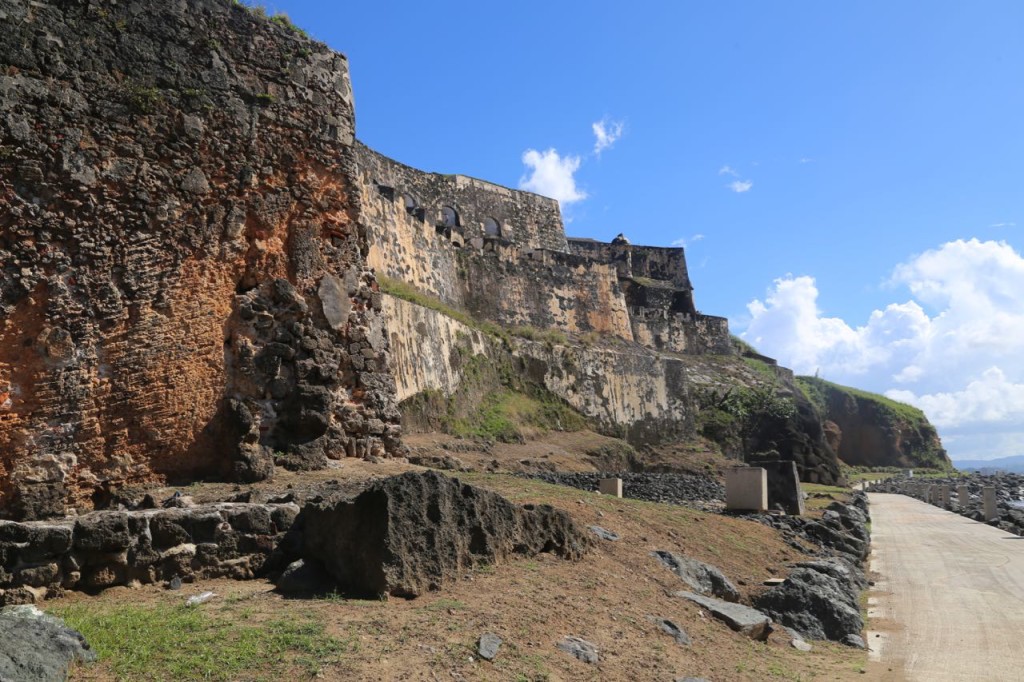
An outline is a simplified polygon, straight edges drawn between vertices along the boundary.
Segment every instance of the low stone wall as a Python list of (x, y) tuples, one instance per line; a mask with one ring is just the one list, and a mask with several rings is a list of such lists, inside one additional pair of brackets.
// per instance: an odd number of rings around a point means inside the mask
[(248, 580), (258, 575), (299, 512), (297, 504), (222, 503), (195, 507), (129, 511), (104, 511), (48, 522), (0, 522), (0, 606), (38, 601), (51, 591), (63, 589), (98, 590), (118, 585), (165, 581), (178, 577), (187, 582), (195, 578), (227, 577)]

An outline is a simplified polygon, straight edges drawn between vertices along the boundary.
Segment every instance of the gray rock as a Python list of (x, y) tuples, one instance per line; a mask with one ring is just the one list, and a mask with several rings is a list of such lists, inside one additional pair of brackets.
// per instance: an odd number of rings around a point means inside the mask
[(182, 581), (181, 577), (176, 575), (168, 582), (167, 589), (176, 591), (182, 589)]
[(593, 644), (581, 638), (573, 636), (567, 636), (556, 646), (561, 650), (586, 663), (595, 664), (599, 663), (599, 653), (597, 647)]
[(673, 682), (710, 682), (705, 678), (688, 677), (680, 677), (674, 678)]
[(842, 579), (809, 567), (799, 567), (794, 570), (783, 584), (766, 591), (755, 600), (755, 606), (783, 625), (793, 628), (803, 637), (814, 639), (842, 640), (846, 635), (859, 633), (864, 627), (857, 600), (857, 588)]
[(620, 535), (596, 525), (588, 526), (589, 530), (601, 539), (609, 541), (616, 541), (620, 540)]
[(660, 618), (652, 616), (648, 616), (649, 620), (657, 625), (665, 633), (673, 637), (677, 644), (684, 646), (692, 645), (692, 640), (684, 630), (668, 619)]
[(856, 634), (848, 634), (842, 639), (842, 643), (846, 644), (846, 645), (862, 649), (866, 649), (867, 647), (865, 642), (861, 636)]
[(348, 319), (351, 308), (351, 301), (340, 279), (333, 275), (327, 274), (322, 278), (318, 290), (318, 294), (321, 300), (324, 314), (330, 326), (336, 330), (340, 330), (348, 323)]
[(708, 610), (715, 618), (724, 622), (733, 630), (742, 634), (752, 639), (762, 641), (766, 639), (772, 631), (771, 618), (759, 611), (743, 605), (729, 602), (689, 592), (681, 591), (673, 595), (691, 601)]
[(801, 638), (793, 638), (790, 643), (792, 647), (800, 651), (805, 652), (810, 652), (814, 647)]
[(23, 682), (65, 682), (73, 661), (90, 662), (95, 660), (96, 656), (80, 633), (66, 626), (60, 619), (42, 612), (34, 606), (14, 606), (0, 610), (0, 680)]
[(491, 633), (486, 633), (480, 636), (478, 643), (478, 653), (480, 657), (491, 662), (496, 657), (503, 640), (498, 635)]
[(674, 573), (693, 591), (699, 594), (709, 594), (729, 602), (738, 602), (740, 597), (738, 590), (718, 568), (691, 558), (681, 556), (667, 551), (658, 550), (650, 553)]

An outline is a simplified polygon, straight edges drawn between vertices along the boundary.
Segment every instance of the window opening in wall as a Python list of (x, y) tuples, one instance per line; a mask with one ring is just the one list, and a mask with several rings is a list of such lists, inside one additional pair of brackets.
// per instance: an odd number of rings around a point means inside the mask
[(501, 236), (501, 228), (498, 222), (493, 218), (489, 217), (484, 220), (484, 235), (496, 237)]
[(441, 222), (445, 227), (450, 228), (459, 227), (459, 218), (455, 209), (449, 206), (443, 206), (441, 210)]

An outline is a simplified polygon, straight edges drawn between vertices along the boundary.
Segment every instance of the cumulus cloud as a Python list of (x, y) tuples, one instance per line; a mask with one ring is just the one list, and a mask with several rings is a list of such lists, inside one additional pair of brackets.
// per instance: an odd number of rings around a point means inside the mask
[(542, 152), (532, 149), (525, 150), (521, 160), (528, 170), (520, 179), (519, 188), (555, 199), (564, 205), (580, 201), (586, 198), (587, 194), (578, 188), (574, 176), (582, 162), (580, 157), (571, 155), (562, 156), (552, 148)]
[(603, 119), (599, 121), (592, 123), (592, 130), (595, 137), (595, 142), (593, 150), (594, 154), (598, 156), (605, 150), (611, 147), (617, 141), (621, 138), (624, 128), (624, 124), (619, 121), (611, 121), (607, 119)]
[(753, 181), (743, 180), (738, 180), (732, 182), (727, 185), (728, 188), (737, 193), (744, 193), (750, 190), (753, 185)]
[(719, 169), (718, 174), (721, 175), (729, 175), (733, 177), (739, 177), (739, 175), (732, 167), (728, 165), (724, 165)]
[[(895, 267), (889, 283), (909, 290), (910, 299), (872, 312), (861, 325), (823, 314), (818, 302), (819, 293), (813, 277), (788, 275), (774, 281), (763, 300), (748, 303), (750, 322), (742, 336), (767, 354), (805, 374), (819, 372), (824, 378), (880, 392), (920, 407), (939, 428), (953, 456), (982, 458), (1024, 453), (1004, 449), (1024, 441), (1024, 357), (1019, 340), (1024, 338), (1024, 258), (1008, 243), (973, 239), (952, 241), (918, 255)], [(1002, 439), (991, 438), (994, 431), (1006, 434)]]

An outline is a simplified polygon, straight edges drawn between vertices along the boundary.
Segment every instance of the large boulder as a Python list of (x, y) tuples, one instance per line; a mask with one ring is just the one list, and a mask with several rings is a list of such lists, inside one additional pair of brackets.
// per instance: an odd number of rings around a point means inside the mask
[(765, 592), (755, 600), (755, 606), (778, 622), (794, 630), (806, 638), (842, 641), (849, 635), (860, 635), (864, 625), (857, 600), (861, 579), (850, 567), (838, 561), (806, 562), (795, 569), (783, 583)]
[(7, 607), (0, 610), (0, 680), (24, 682), (64, 682), (74, 661), (89, 662), (97, 657), (81, 634), (65, 625), (60, 619), (42, 612), (32, 605)]
[(497, 494), (468, 485), (435, 472), (411, 472), (377, 481), (353, 499), (337, 495), (307, 504), (302, 513), (304, 557), (320, 561), (342, 589), (357, 594), (415, 597), (428, 590), (438, 589), (475, 565), (499, 562), (515, 554), (529, 556), (548, 551), (566, 559), (579, 559), (591, 542), (566, 513), (545, 505), (516, 505)]

